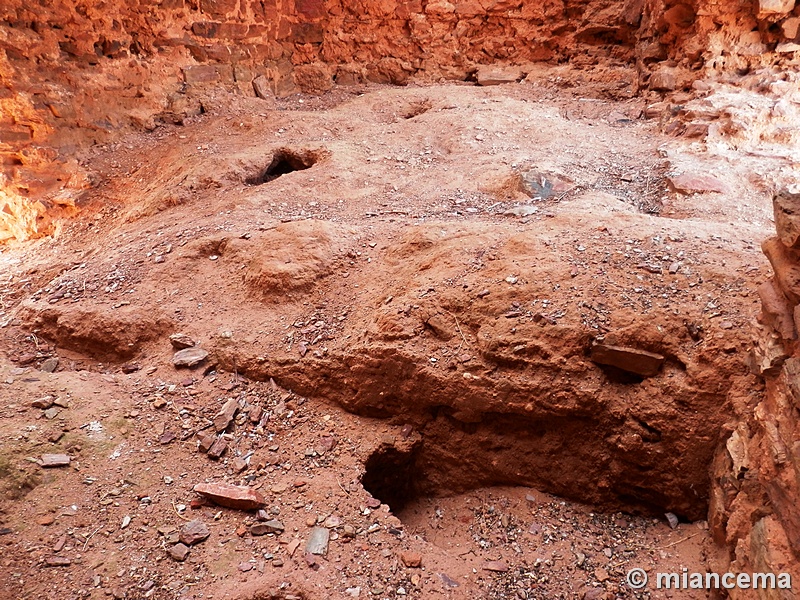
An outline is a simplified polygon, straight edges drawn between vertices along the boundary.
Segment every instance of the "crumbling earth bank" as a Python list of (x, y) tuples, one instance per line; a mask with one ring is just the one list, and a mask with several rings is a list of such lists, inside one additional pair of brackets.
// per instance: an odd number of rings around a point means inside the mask
[[(416, 493), (437, 493), (505, 483), (530, 485), (604, 507), (675, 512), (695, 520), (706, 511), (707, 468), (719, 428), (727, 418), (726, 399), (732, 377), (740, 373), (745, 343), (707, 332), (691, 335), (708, 311), (704, 295), (700, 306), (677, 309), (677, 299), (687, 297), (677, 285), (648, 309), (650, 323), (643, 322), (634, 302), (614, 309), (607, 280), (595, 276), (610, 241), (645, 232), (641, 216), (617, 221), (615, 234), (602, 233), (603, 247), (581, 251), (581, 269), (562, 259), (573, 239), (585, 239), (597, 231), (570, 218), (570, 240), (542, 239), (531, 230), (517, 233), (498, 223), (488, 234), (483, 226), (433, 223), (404, 232), (398, 241), (376, 249), (374, 260), (359, 268), (358, 279), (372, 284), (352, 297), (352, 273), (342, 271), (348, 237), (306, 237), (303, 232), (331, 229), (314, 221), (287, 224), (227, 246), (215, 262), (216, 270), (229, 273), (221, 291), (219, 278), (204, 274), (207, 255), (176, 256), (195, 292), (213, 306), (225, 297), (221, 330), (204, 343), (219, 366), (261, 380), (272, 378), (300, 394), (331, 400), (358, 414), (411, 424), (427, 434), (414, 457), (419, 469)], [(20, 315), (28, 328), (61, 348), (102, 360), (142, 359), (151, 352), (161, 354), (170, 321), (158, 316), (158, 306), (147, 301), (134, 312), (127, 306), (78, 310), (51, 297), (25, 302)], [(259, 322), (276, 320), (286, 304), (275, 304), (277, 294), (316, 298), (324, 288), (327, 299), (311, 319), (296, 322), (285, 346), (266, 349), (256, 332)], [(727, 285), (722, 275), (697, 264), (695, 292), (718, 291)], [(591, 353), (596, 343), (625, 348), (614, 367), (593, 362)], [(140, 271), (137, 287), (154, 290), (163, 276), (162, 268)], [(646, 352), (661, 357), (655, 372), (641, 372), (636, 360)], [(181, 312), (199, 335), (207, 311)], [(641, 285), (660, 285), (660, 277), (644, 276)], [(260, 291), (266, 294), (265, 305), (252, 304)], [(558, 232), (563, 226), (557, 218), (546, 224)], [(624, 269), (612, 258), (603, 269)], [(482, 464), (490, 447), (494, 464)], [(595, 318), (602, 324), (595, 330), (586, 327)], [(260, 249), (281, 248), (276, 256)], [(364, 240), (365, 231), (349, 232)], [(279, 256), (293, 256), (288, 264)]]
[[(12, 277), (4, 287), (3, 439), (8, 443), (13, 486), (26, 497), (8, 501), (8, 545), (28, 558), (8, 557), (10, 586), (29, 596), (62, 591), (128, 597), (254, 596), (352, 597), (354, 587), (378, 597), (514, 597), (635, 597), (622, 581), (627, 568), (643, 563), (662, 570), (700, 563), (703, 522), (667, 531), (662, 512), (702, 520), (708, 504), (708, 467), (736, 403), (760, 390), (746, 366), (755, 288), (765, 278), (756, 244), (769, 217), (764, 183), (745, 174), (770, 163), (763, 155), (730, 162), (668, 141), (653, 124), (625, 117), (642, 106), (565, 98), (553, 87), (527, 85), (366, 88), (326, 110), (286, 110), (284, 105), (232, 99), (201, 119), (138, 137), (89, 155), (102, 183), (61, 237), (2, 255)], [(210, 505), (196, 494), (219, 482), (261, 493), (265, 514)], [(314, 165), (265, 177), (277, 157), (314, 156)], [(527, 485), (593, 504), (581, 510), (533, 489), (485, 490), (488, 485)], [(49, 468), (25, 460), (47, 454), (69, 456), (69, 465)], [(201, 520), (211, 534), (193, 544), (199, 530), (181, 531), (193, 520)], [(723, 179), (736, 193), (710, 190)], [(594, 511), (630, 511), (651, 519)], [(708, 170), (715, 178), (690, 177)]]
[[(352, 200), (343, 215), (334, 189), (353, 199), (362, 183), (358, 155), (345, 148), (334, 157), (284, 177), (301, 183), (294, 192), (316, 198), (308, 206), (348, 225), (314, 218), (251, 226), (250, 215), (285, 192), (284, 180), (243, 188), (236, 215), (212, 235), (196, 235), (178, 227), (161, 228), (148, 261), (136, 241), (120, 254), (138, 258), (128, 262), (99, 256), (84, 266), (112, 283), (102, 288), (93, 282), (88, 293), (66, 277), (55, 292), (38, 292), (20, 305), (18, 317), (26, 327), (66, 350), (101, 360), (131, 360), (162, 352), (167, 331), (185, 326), (212, 353), (211, 363), (262, 380), (270, 379), (303, 395), (325, 398), (363, 416), (392, 419), (432, 433), (413, 454), (420, 467), (416, 493), (434, 493), (507, 483), (531, 485), (600, 506), (660, 512), (668, 510), (693, 519), (702, 518), (707, 506), (707, 468), (720, 426), (728, 417), (727, 395), (741, 368), (747, 338), (737, 325), (749, 309), (747, 265), (732, 257), (719, 263), (695, 255), (694, 240), (707, 236), (705, 227), (656, 220), (609, 196), (575, 193), (574, 204), (552, 204), (554, 211), (514, 221), (485, 223), (426, 217), (425, 222), (404, 225), (404, 207), (377, 232), (356, 212), (372, 200)], [(221, 200), (248, 178), (261, 136), (254, 131), (230, 145), (237, 148), (232, 169), (217, 179)], [(423, 160), (408, 167), (430, 174), (404, 193), (413, 198), (425, 188), (436, 188), (434, 172), (456, 184), (460, 175), (446, 175), (447, 153), (456, 140), (437, 140), (446, 150), (426, 155), (429, 140), (417, 139)], [(503, 189), (520, 180), (512, 168), (496, 168), (483, 175), (487, 189)], [(185, 164), (182, 180), (211, 166), (201, 155)], [(378, 127), (421, 135), (418, 124), (378, 123)], [(327, 181), (334, 186), (332, 197), (320, 199), (311, 182)], [(163, 281), (191, 282), (191, 296), (162, 285)], [(617, 215), (609, 225), (597, 224), (604, 205)], [(400, 169), (383, 177), (388, 187), (406, 179)], [(476, 469), (489, 445), (497, 463)], [(476, 442), (450, 446), (449, 438), (463, 434)], [(286, 305), (295, 306), (299, 316), (286, 322)], [(639, 363), (649, 357), (656, 362), (644, 370)], [(141, 178), (144, 200), (151, 185)]]

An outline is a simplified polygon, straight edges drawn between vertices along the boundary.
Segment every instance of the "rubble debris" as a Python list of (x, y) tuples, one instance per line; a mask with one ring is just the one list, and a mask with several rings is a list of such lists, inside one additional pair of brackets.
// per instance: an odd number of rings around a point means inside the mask
[(219, 433), (225, 431), (233, 420), (239, 409), (239, 404), (237, 399), (228, 399), (223, 406), (213, 419), (215, 430)]

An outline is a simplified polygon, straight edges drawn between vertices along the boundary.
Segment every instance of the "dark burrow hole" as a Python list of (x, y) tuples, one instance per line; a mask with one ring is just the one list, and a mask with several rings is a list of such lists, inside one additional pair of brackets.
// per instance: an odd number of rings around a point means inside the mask
[[(474, 489), (498, 486), (524, 486), (587, 505), (601, 512), (620, 511), (636, 515), (659, 516), (668, 511), (688, 520), (699, 520), (708, 511), (707, 499), (688, 484), (691, 480), (701, 479), (701, 474), (683, 474), (672, 483), (687, 491), (665, 496), (658, 479), (664, 469), (647, 458), (652, 451), (656, 455), (672, 443), (659, 425), (631, 417), (622, 423), (603, 423), (593, 418), (569, 416), (528, 419), (503, 414), (485, 413), (480, 422), (456, 420), (444, 406), (424, 426), (424, 438), (380, 444), (365, 460), (361, 484), (371, 496), (389, 507), (390, 511), (401, 520), (416, 513), (421, 501), (435, 497), (459, 495)], [(612, 477), (605, 486), (597, 486), (598, 473), (607, 471), (611, 464), (605, 451), (599, 452), (595, 440), (608, 436), (610, 431), (620, 431), (616, 438), (636, 440), (642, 458), (614, 468)], [(630, 374), (617, 371), (618, 377), (627, 378)]]
[(373, 497), (388, 505), (393, 513), (398, 514), (408, 505), (417, 499), (418, 495), (416, 481), (415, 451), (401, 451), (394, 447), (381, 447), (372, 454), (366, 462), (364, 474), (362, 478), (362, 485)]
[(274, 154), (271, 162), (264, 171), (246, 180), (249, 185), (259, 185), (270, 182), (283, 175), (297, 171), (309, 169), (317, 162), (318, 158), (316, 153), (308, 151), (296, 151), (284, 148), (279, 150)]

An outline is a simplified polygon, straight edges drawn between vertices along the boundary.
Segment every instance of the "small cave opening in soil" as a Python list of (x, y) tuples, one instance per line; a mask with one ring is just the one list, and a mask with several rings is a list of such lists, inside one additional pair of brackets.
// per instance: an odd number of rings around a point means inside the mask
[(318, 157), (316, 153), (308, 151), (296, 151), (286, 148), (282, 148), (274, 153), (272, 160), (265, 170), (255, 176), (248, 179), (247, 183), (251, 185), (259, 185), (271, 182), (283, 175), (298, 171), (309, 169), (318, 162)]
[(389, 506), (393, 514), (398, 514), (409, 504), (415, 501), (418, 496), (416, 481), (416, 470), (415, 452), (400, 450), (394, 447), (381, 447), (371, 454), (365, 464), (365, 470), (362, 480), (363, 487), (376, 499)]

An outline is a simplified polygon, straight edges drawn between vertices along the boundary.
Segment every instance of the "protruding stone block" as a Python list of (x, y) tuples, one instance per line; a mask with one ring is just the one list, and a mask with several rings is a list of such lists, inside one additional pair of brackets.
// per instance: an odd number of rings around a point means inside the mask
[(763, 334), (756, 338), (756, 343), (749, 358), (749, 365), (753, 373), (766, 377), (776, 377), (780, 372), (785, 360), (790, 356), (777, 334), (768, 332), (766, 329), (762, 328)]
[(295, 85), (304, 93), (320, 95), (332, 89), (333, 85), (333, 75), (330, 68), (326, 65), (322, 63), (317, 63), (313, 64), (296, 66), (293, 75)]
[(758, 4), (759, 8), (759, 15), (782, 14), (789, 14), (794, 8), (795, 4), (795, 0), (759, 0)]
[(222, 17), (236, 10), (237, 0), (201, 0), (200, 5), (202, 12), (217, 17)]
[(520, 67), (484, 66), (480, 66), (476, 74), (477, 84), (483, 86), (490, 86), (510, 83), (514, 83), (521, 80), (524, 75)]
[(595, 344), (591, 350), (591, 360), (596, 363), (615, 367), (642, 377), (650, 377), (658, 373), (665, 360), (662, 355), (633, 348), (615, 346), (604, 344)]
[(777, 237), (766, 239), (762, 244), (762, 249), (769, 261), (775, 274), (774, 279), (787, 299), (793, 306), (800, 303), (800, 255), (796, 252), (787, 248)]
[(762, 305), (762, 311), (764, 324), (769, 326), (783, 338), (787, 340), (792, 340), (796, 338), (796, 334), (793, 310), (791, 305), (778, 286), (773, 280), (768, 280), (759, 286), (758, 292)]
[(773, 199), (773, 203), (774, 219), (777, 233), (780, 240), (786, 247), (796, 249), (800, 248), (800, 189), (796, 190), (784, 189), (776, 193)]

